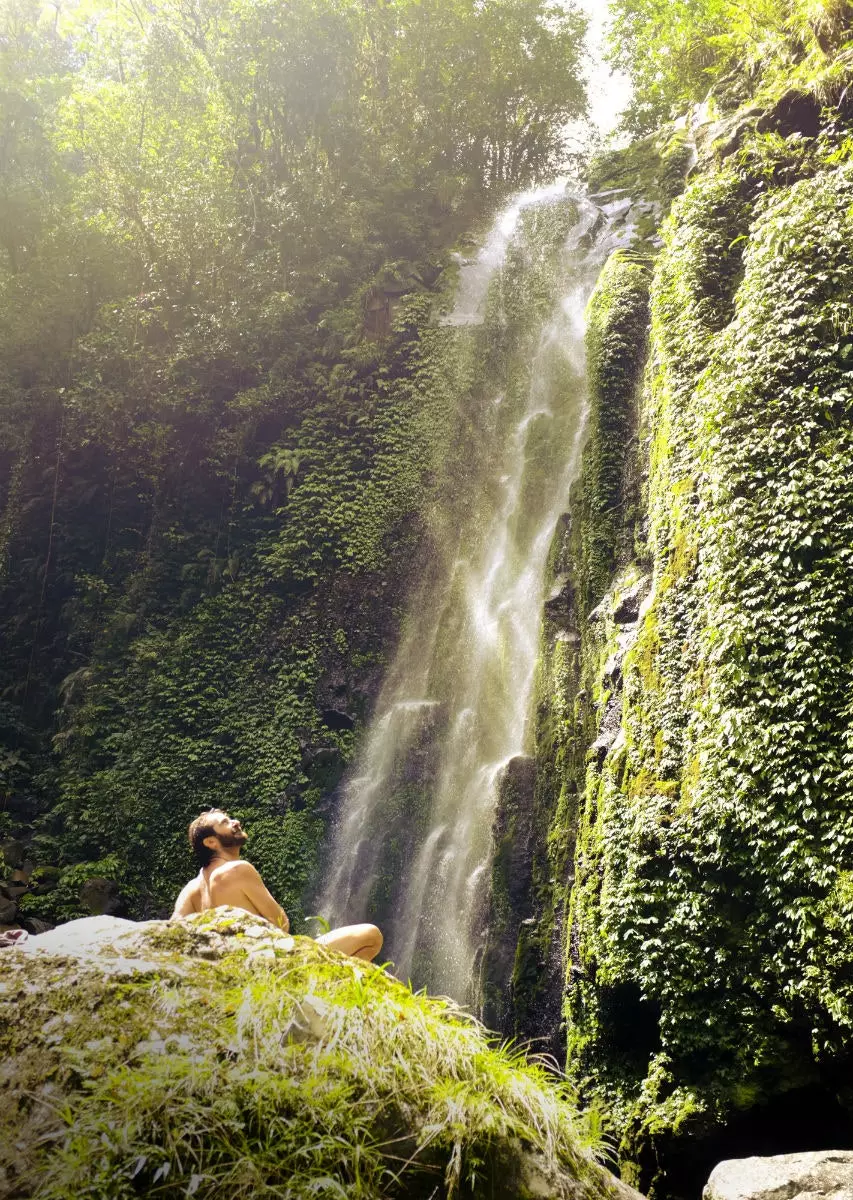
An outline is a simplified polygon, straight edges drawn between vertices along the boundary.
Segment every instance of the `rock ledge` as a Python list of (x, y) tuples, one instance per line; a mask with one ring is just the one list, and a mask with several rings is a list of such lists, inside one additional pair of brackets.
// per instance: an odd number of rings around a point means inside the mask
[(0, 953), (0, 1200), (117, 1200), (155, 1193), (159, 1200), (227, 1200), (250, 1196), (255, 1200), (357, 1200), (492, 1197), (496, 1200), (628, 1200), (637, 1196), (594, 1161), (572, 1100), (539, 1069), (495, 1045), (480, 1025), (450, 1003), (416, 994), (382, 969), (277, 930), (264, 920), (228, 908), (177, 921), (128, 922), (109, 915), (72, 922)]

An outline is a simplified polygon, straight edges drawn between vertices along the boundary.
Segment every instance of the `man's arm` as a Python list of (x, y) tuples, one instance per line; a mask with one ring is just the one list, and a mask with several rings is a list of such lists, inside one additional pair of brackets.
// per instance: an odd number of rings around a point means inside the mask
[(253, 865), (242, 859), (239, 864), (239, 875), (240, 885), (246, 897), (259, 914), (267, 919), (287, 933), (289, 932), (289, 919), (286, 913), (276, 901), (264, 884), (260, 874)]
[(200, 910), (198, 880), (193, 878), (181, 891), (175, 903), (171, 919), (189, 915)]

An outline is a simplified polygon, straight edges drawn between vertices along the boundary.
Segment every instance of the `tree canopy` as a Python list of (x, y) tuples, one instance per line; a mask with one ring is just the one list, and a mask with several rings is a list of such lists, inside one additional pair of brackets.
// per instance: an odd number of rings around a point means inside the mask
[(612, 0), (609, 56), (614, 65), (627, 72), (635, 87), (627, 123), (635, 132), (646, 132), (682, 111), (689, 103), (702, 101), (713, 84), (734, 76), (736, 92), (767, 78), (769, 68), (780, 67), (789, 73), (793, 65), (811, 56), (819, 58), (833, 51), (848, 37), (852, 10), (848, 0)]

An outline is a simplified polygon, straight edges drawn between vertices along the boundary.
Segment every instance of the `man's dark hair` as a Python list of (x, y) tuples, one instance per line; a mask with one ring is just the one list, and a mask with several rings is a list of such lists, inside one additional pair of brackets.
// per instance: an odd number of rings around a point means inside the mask
[(222, 809), (213, 809), (202, 813), (191, 822), (188, 829), (189, 840), (196, 859), (201, 868), (207, 867), (215, 855), (215, 850), (204, 845), (205, 838), (215, 834), (215, 826), (218, 822), (212, 818), (224, 814)]

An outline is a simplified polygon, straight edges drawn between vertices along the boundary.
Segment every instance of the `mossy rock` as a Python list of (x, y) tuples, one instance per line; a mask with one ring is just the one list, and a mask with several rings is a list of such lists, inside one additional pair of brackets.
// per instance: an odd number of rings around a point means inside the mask
[(636, 1196), (595, 1161), (570, 1094), (544, 1072), (495, 1045), (473, 1019), (450, 1003), (415, 993), (382, 969), (286, 934), (235, 909), (222, 909), (177, 922), (134, 923), (107, 916), (78, 920), (4, 953), (0, 990), (0, 1070), (6, 1095), (0, 1120), (0, 1195), (9, 1198), (114, 1198), (144, 1195), (216, 1197), (562, 1197), (585, 1200)]

